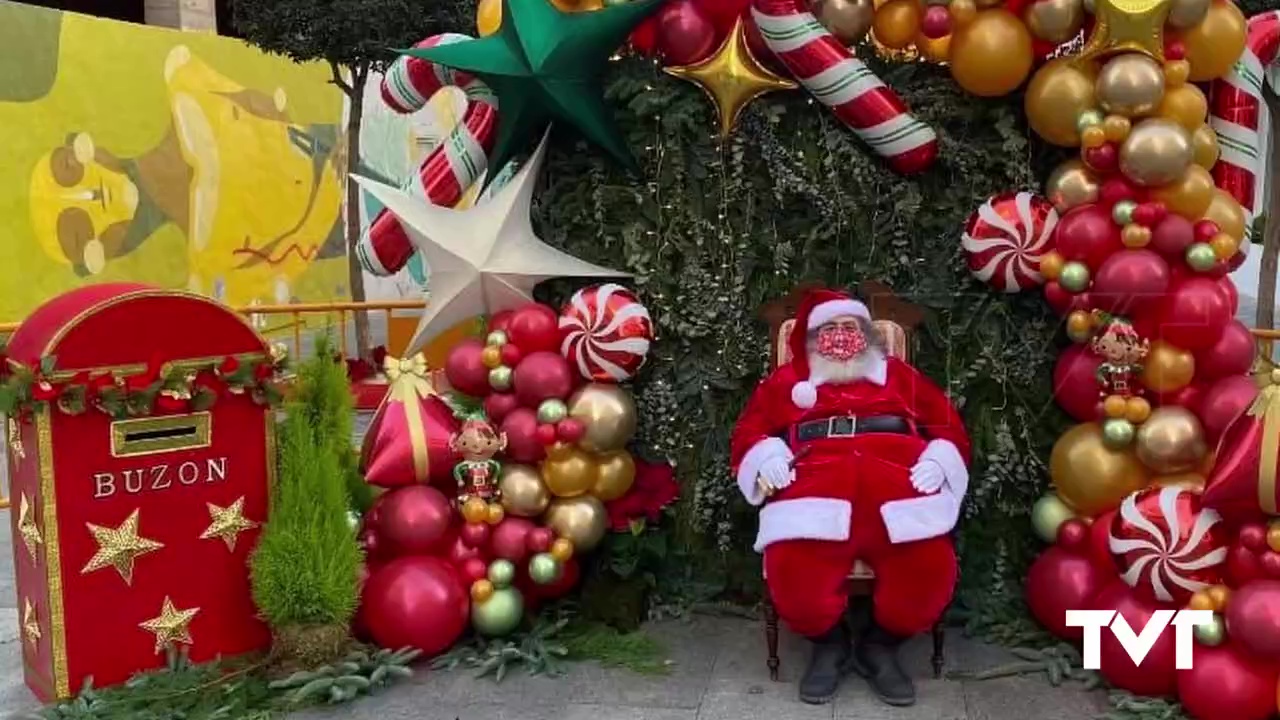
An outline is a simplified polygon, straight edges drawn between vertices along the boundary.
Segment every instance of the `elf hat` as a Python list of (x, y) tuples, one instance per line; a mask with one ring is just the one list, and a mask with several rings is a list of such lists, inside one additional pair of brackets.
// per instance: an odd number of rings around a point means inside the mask
[(817, 399), (817, 388), (825, 378), (811, 378), (808, 357), (807, 338), (809, 332), (840, 316), (852, 316), (870, 320), (871, 316), (867, 307), (844, 292), (827, 289), (815, 289), (805, 296), (796, 314), (796, 322), (788, 339), (791, 352), (791, 363), (799, 380), (791, 389), (791, 400), (798, 408), (807, 409), (814, 407)]

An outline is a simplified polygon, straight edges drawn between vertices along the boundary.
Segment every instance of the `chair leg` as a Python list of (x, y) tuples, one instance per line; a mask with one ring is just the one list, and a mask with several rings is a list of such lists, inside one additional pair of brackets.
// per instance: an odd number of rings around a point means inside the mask
[(778, 681), (780, 660), (778, 653), (779, 618), (776, 608), (770, 600), (766, 598), (764, 602), (765, 627), (768, 652), (768, 667), (771, 681)]
[(933, 672), (935, 679), (941, 678), (945, 664), (944, 655), (945, 631), (944, 622), (940, 621), (932, 627), (933, 654), (931, 659)]

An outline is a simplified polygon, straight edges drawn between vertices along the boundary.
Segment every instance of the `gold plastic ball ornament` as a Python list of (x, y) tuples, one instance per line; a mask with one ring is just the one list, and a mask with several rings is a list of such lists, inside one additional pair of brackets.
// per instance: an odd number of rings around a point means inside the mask
[(1152, 408), (1149, 402), (1144, 398), (1137, 396), (1133, 396), (1126, 399), (1124, 414), (1125, 419), (1136, 425), (1145, 422), (1150, 416)]
[(908, 47), (919, 32), (923, 11), (917, 0), (890, 0), (874, 12), (872, 31), (876, 40), (890, 49), (899, 50)]
[(566, 562), (573, 557), (575, 550), (573, 542), (566, 538), (558, 538), (552, 543), (549, 553), (557, 560), (561, 562)]
[(538, 469), (527, 465), (511, 463), (503, 465), (499, 476), (498, 485), (502, 498), (502, 505), (506, 512), (514, 516), (525, 517), (537, 517), (545, 511), (551, 501), (551, 494), (544, 483)]
[(1245, 49), (1247, 25), (1245, 18), (1235, 2), (1220, 0), (1211, 2), (1202, 21), (1187, 29), (1168, 33), (1167, 36), (1183, 44), (1190, 67), (1189, 80), (1197, 82), (1209, 81), (1227, 74)]
[(1105, 63), (1098, 75), (1096, 93), (1101, 107), (1108, 112), (1129, 117), (1146, 115), (1155, 110), (1163, 98), (1165, 81), (1163, 68), (1151, 58), (1138, 53), (1129, 53), (1114, 57)]
[(1033, 505), (1031, 516), (1033, 528), (1038, 536), (1047, 543), (1052, 543), (1056, 541), (1058, 531), (1063, 523), (1076, 517), (1075, 512), (1056, 495), (1050, 494), (1042, 497)]
[(1204, 125), (1194, 131), (1192, 138), (1194, 162), (1201, 167), (1207, 170), (1212, 168), (1219, 158), (1220, 151), (1216, 133), (1210, 126)]
[(876, 12), (873, 0), (811, 0), (810, 10), (821, 24), (845, 45), (854, 45), (861, 41), (871, 29)]
[(494, 503), (488, 505), (485, 521), (490, 525), (499, 525), (505, 518), (505, 510), (501, 504)]
[(635, 433), (637, 420), (634, 400), (628, 391), (615, 385), (592, 383), (581, 387), (570, 399), (568, 404), (570, 416), (582, 422), (586, 432), (578, 444), (589, 452), (604, 452), (623, 448)]
[(1192, 84), (1186, 84), (1179, 87), (1167, 90), (1156, 111), (1159, 116), (1172, 120), (1180, 124), (1189, 132), (1194, 133), (1205, 125), (1205, 121), (1208, 111), (1208, 104), (1204, 93), (1196, 86)]
[(554, 500), (544, 517), (545, 524), (556, 532), (558, 536), (568, 539), (577, 552), (587, 552), (595, 548), (603, 537), (607, 529), (607, 512), (602, 502), (591, 494), (570, 498), (558, 498)]
[(1213, 196), (1208, 207), (1204, 212), (1203, 219), (1211, 220), (1218, 226), (1219, 230), (1239, 240), (1243, 240), (1246, 227), (1245, 213), (1243, 209), (1230, 193), (1219, 188), (1214, 191)]
[(1164, 406), (1153, 411), (1150, 418), (1139, 428), (1136, 439), (1136, 455), (1145, 465), (1158, 473), (1171, 473), (1182, 472), (1195, 468), (1208, 450), (1200, 422), (1192, 412), (1179, 406)]
[(487, 579), (482, 579), (474, 581), (470, 588), (470, 595), (473, 601), (477, 603), (483, 603), (490, 599), (495, 591), (494, 584)]
[[(1098, 201), (1100, 184), (1095, 174), (1080, 159), (1076, 158), (1061, 163), (1051, 174), (1045, 184), (1045, 194), (1060, 214), (1074, 207)], [(1041, 273), (1045, 271), (1044, 257), (1041, 261)]]
[(1156, 340), (1152, 345), (1144, 362), (1141, 378), (1143, 385), (1152, 390), (1162, 393), (1173, 392), (1182, 388), (1191, 382), (1195, 371), (1195, 360), (1192, 353), (1161, 340)]
[(1053, 144), (1068, 147), (1079, 146), (1081, 139), (1077, 119), (1082, 113), (1096, 107), (1096, 75), (1090, 65), (1081, 66), (1064, 57), (1051, 61), (1034, 74), (1028, 86), (1024, 100), (1024, 107), (1030, 126), (1041, 138)]
[(1239, 241), (1225, 233), (1219, 233), (1210, 240), (1209, 244), (1218, 260), (1227, 260), (1235, 255), (1239, 249)]
[(977, 16), (978, 8), (973, 0), (952, 0), (948, 7), (949, 12), (952, 18), (953, 27), (958, 28), (969, 24)]
[(1092, 322), (1089, 316), (1085, 311), (1077, 310), (1069, 314), (1067, 319), (1066, 330), (1068, 336), (1073, 342), (1082, 343), (1088, 341), (1092, 334)]
[(633, 457), (625, 449), (601, 454), (596, 458), (596, 478), (590, 492), (602, 501), (607, 502), (623, 497), (631, 488), (635, 480), (636, 466)]
[(1064, 258), (1058, 252), (1051, 250), (1044, 255), (1041, 259), (1040, 266), (1040, 271), (1043, 277), (1048, 281), (1056, 281), (1060, 276), (1065, 264)]
[(547, 459), (543, 461), (541, 468), (541, 477), (551, 495), (562, 498), (574, 497), (589, 492), (596, 480), (597, 467), (592, 457), (582, 449), (572, 445), (562, 444), (549, 449)]
[(1071, 507), (1081, 514), (1091, 517), (1118, 506), (1125, 497), (1147, 485), (1149, 481), (1149, 472), (1130, 449), (1114, 450), (1105, 445), (1100, 424), (1084, 423), (1071, 428), (1058, 439), (1050, 456), (1050, 476), (1059, 496)]
[(1185, 218), (1199, 218), (1208, 208), (1216, 189), (1213, 178), (1207, 169), (1199, 164), (1190, 164), (1180, 178), (1168, 184), (1150, 189), (1151, 199), (1161, 201), (1168, 210)]
[(1179, 179), (1191, 163), (1192, 151), (1190, 135), (1182, 126), (1173, 121), (1162, 118), (1148, 118), (1137, 124), (1120, 147), (1120, 168), (1126, 177), (1141, 185), (1150, 187), (1169, 184)]
[(488, 505), (483, 499), (476, 497), (470, 497), (461, 508), (461, 513), (464, 519), (469, 523), (482, 523), (486, 521), (488, 514)]
[(968, 24), (955, 30), (951, 43), (950, 68), (952, 76), (961, 87), (972, 94), (984, 97), (998, 97), (1013, 91), (1028, 77), (1034, 60), (1032, 37), (1025, 24), (1015, 15), (1001, 8), (982, 11)]
[(1023, 13), (1024, 20), (1032, 35), (1039, 39), (1056, 44), (1060, 44), (1074, 38), (1084, 24), (1085, 15), (1082, 0), (1037, 0), (1027, 5)]
[(1103, 122), (1103, 128), (1107, 141), (1119, 143), (1123, 141), (1128, 135), (1133, 127), (1130, 119), (1122, 115), (1108, 115)]

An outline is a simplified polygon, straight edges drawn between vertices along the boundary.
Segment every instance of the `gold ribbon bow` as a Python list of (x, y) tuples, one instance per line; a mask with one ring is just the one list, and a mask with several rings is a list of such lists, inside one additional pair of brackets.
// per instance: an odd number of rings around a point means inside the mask
[(1280, 449), (1280, 368), (1267, 358), (1259, 356), (1253, 371), (1254, 382), (1260, 387), (1260, 392), (1248, 411), (1249, 416), (1262, 419), (1262, 433), (1257, 488), (1260, 509), (1271, 515), (1280, 514), (1277, 505), (1277, 468)]
[(388, 356), (384, 359), (383, 368), (389, 382), (388, 399), (402, 403), (408, 428), (413, 458), (415, 478), (419, 483), (428, 483), (430, 478), (430, 462), (428, 441), (422, 415), (421, 401), (437, 394), (429, 378), (430, 369), (423, 354), (418, 353), (408, 358), (396, 358)]

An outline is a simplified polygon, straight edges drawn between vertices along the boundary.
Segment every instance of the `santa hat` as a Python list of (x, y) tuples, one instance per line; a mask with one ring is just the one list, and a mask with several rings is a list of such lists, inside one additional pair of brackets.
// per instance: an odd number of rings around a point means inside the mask
[(788, 340), (791, 352), (791, 363), (796, 373), (798, 381), (791, 389), (791, 400), (798, 408), (809, 409), (816, 404), (818, 387), (826, 378), (811, 378), (808, 360), (807, 337), (809, 332), (838, 317), (845, 316), (859, 317), (869, 321), (871, 317), (867, 307), (844, 292), (826, 289), (816, 289), (808, 293), (801, 303), (796, 315), (796, 321)]

